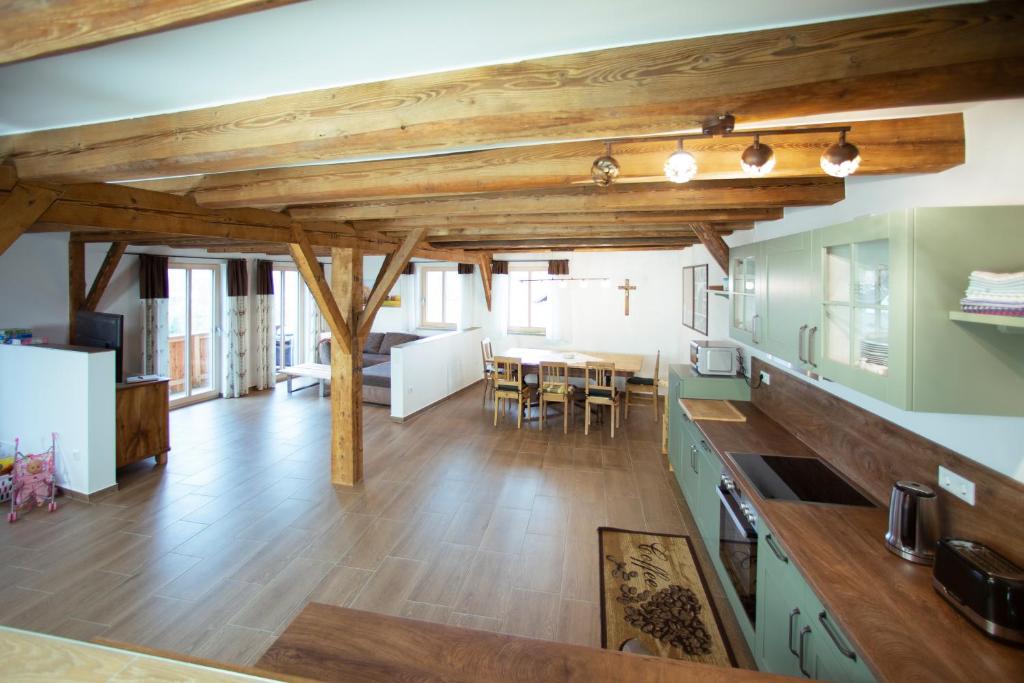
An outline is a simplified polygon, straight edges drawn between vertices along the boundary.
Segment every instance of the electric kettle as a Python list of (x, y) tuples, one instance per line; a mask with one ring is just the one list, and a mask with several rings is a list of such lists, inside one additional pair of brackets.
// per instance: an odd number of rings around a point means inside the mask
[(938, 499), (934, 490), (927, 486), (913, 481), (897, 481), (893, 488), (890, 501), (888, 530), (885, 536), (886, 546), (889, 550), (906, 560), (921, 564), (933, 564), (938, 538)]

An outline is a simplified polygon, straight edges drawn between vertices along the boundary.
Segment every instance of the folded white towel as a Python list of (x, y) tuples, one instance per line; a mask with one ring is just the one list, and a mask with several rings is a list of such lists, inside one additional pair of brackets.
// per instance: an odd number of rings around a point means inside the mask
[(984, 271), (973, 271), (970, 275), (970, 279), (995, 283), (1018, 281), (1024, 281), (1024, 271), (1009, 273), (996, 273)]

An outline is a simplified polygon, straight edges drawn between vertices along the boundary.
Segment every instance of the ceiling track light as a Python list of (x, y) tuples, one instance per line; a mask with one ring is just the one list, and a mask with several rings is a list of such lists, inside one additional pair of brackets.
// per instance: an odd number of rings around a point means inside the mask
[(605, 155), (596, 159), (592, 164), (591, 177), (596, 185), (607, 186), (615, 182), (620, 174), (620, 167), (616, 159), (611, 156), (611, 144), (621, 142), (650, 142), (673, 140), (677, 142), (677, 149), (664, 163), (664, 174), (669, 181), (680, 184), (688, 182), (698, 174), (697, 158), (682, 148), (685, 140), (713, 138), (731, 138), (736, 137), (753, 138), (753, 143), (744, 150), (740, 159), (740, 167), (746, 175), (753, 177), (764, 177), (774, 170), (777, 159), (772, 148), (760, 140), (761, 136), (771, 136), (803, 134), (839, 133), (839, 141), (826, 149), (819, 160), (823, 172), (842, 179), (856, 172), (861, 162), (858, 148), (846, 140), (846, 134), (851, 130), (851, 126), (811, 126), (805, 127), (735, 131), (735, 116), (728, 114), (722, 114), (704, 123), (700, 133), (620, 138), (605, 141)]
[(605, 155), (598, 158), (593, 162), (591, 170), (591, 177), (594, 183), (599, 186), (604, 187), (611, 185), (618, 177), (620, 173), (620, 167), (617, 161), (611, 154), (611, 142), (605, 142)]
[(673, 154), (669, 156), (664, 165), (664, 172), (667, 179), (674, 183), (680, 184), (687, 183), (695, 177), (698, 171), (697, 161), (693, 155), (683, 149), (683, 138), (677, 139), (677, 149)]
[(741, 156), (740, 163), (741, 168), (746, 175), (754, 177), (760, 177), (771, 173), (775, 166), (776, 160), (772, 148), (766, 144), (760, 143), (760, 134), (754, 136), (754, 140), (753, 144), (746, 148)]
[(821, 168), (828, 174), (834, 177), (844, 178), (856, 172), (861, 162), (861, 158), (857, 147), (846, 141), (846, 131), (840, 131), (838, 143), (831, 145), (822, 155), (820, 161)]

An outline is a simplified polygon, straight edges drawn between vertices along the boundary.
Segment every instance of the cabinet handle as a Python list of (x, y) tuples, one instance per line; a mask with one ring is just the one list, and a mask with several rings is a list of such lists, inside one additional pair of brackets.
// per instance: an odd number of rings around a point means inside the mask
[(787, 644), (791, 653), (795, 656), (799, 656), (799, 653), (794, 648), (792, 643), (794, 631), (795, 617), (801, 613), (799, 608), (794, 608), (791, 612), (789, 616), (788, 639)]
[(752, 318), (753, 327), (752, 332), (752, 343), (756, 344), (760, 343), (760, 339), (759, 339), (757, 334), (759, 325), (758, 326), (760, 316), (756, 313)]
[(812, 678), (812, 674), (805, 669), (804, 664), (805, 642), (805, 637), (812, 632), (810, 626), (804, 626), (799, 633), (799, 644), (798, 663), (800, 671), (806, 678)]
[(803, 353), (804, 345), (804, 336), (807, 329), (808, 325), (805, 324), (800, 326), (798, 333), (798, 357), (801, 362), (808, 362)]
[(830, 623), (826, 611), (821, 611), (818, 616), (819, 621), (839, 651), (846, 657), (856, 662), (856, 656), (855, 652), (845, 645), (841, 640), (838, 634)]
[(773, 552), (779, 560), (785, 563), (789, 562), (788, 558), (782, 551), (778, 546), (775, 541), (771, 534), (767, 534), (765, 538), (767, 543)]
[(818, 328), (819, 327), (815, 326), (810, 328), (808, 335), (807, 354), (807, 361), (811, 366), (816, 368), (817, 364), (813, 361), (814, 341)]

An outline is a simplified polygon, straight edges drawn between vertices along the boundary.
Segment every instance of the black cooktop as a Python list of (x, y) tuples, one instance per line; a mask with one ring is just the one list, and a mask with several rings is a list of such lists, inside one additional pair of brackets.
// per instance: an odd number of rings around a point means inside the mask
[(827, 504), (875, 507), (873, 503), (864, 496), (838, 474), (819, 459), (811, 457), (768, 455), (752, 453), (730, 453), (735, 462), (764, 499), (787, 500)]

